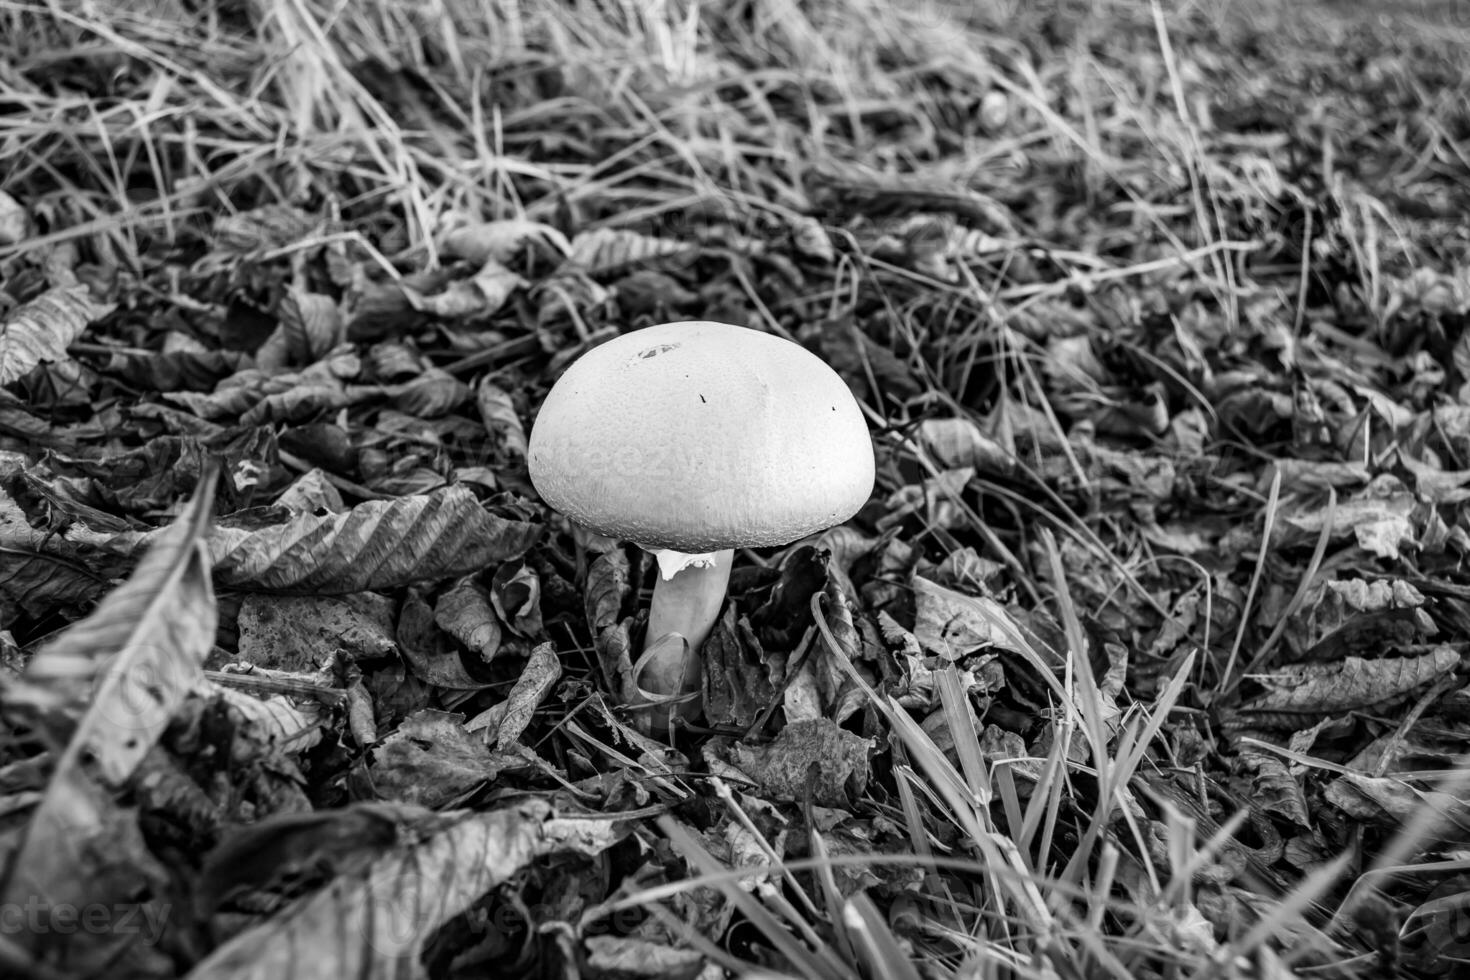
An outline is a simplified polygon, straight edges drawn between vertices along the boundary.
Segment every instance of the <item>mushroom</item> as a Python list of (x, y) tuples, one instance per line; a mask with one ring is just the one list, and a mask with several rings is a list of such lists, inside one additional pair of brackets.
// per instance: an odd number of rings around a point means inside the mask
[(702, 669), (700, 649), (721, 612), (735, 548), (783, 545), (844, 521), (858, 511), (873, 490), (875, 467), (872, 445), (861, 411), (845, 382), (822, 360), (793, 342), (756, 330), (706, 320), (669, 323), (632, 331), (588, 351), (572, 364), (551, 389), (533, 425), (528, 448), (529, 477), (544, 501), (576, 523), (599, 534), (630, 541), (656, 556), (660, 572), (652, 597), (644, 650), (632, 671), (639, 701), (649, 706), (645, 730), (659, 731), (675, 716), (689, 720), (698, 714)]

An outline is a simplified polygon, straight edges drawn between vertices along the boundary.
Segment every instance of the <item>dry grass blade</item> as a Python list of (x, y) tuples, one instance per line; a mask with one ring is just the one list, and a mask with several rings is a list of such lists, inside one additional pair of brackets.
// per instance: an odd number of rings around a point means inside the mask
[[(715, 878), (709, 884), (718, 889), (761, 933), (803, 976), (815, 980), (839, 980), (848, 974), (836, 952), (824, 944), (812, 948), (795, 938), (796, 924), (783, 922), (754, 897), (741, 888), (737, 881)], [(702, 875), (716, 875), (726, 870), (683, 825), (668, 817), (659, 817), (658, 824), (680, 854)]]
[(241, 933), (215, 950), (188, 974), (190, 980), (303, 980), (322, 977), (395, 978), (419, 975), (419, 957), (425, 943), (447, 921), (462, 912), (487, 891), (504, 882), (539, 857), (554, 854), (600, 855), (623, 834), (612, 820), (557, 817), (548, 803), (533, 801), (481, 814), (470, 814), (411, 847), (400, 848), (375, 861), (362, 876), (342, 876), (261, 925)]
[(88, 325), (111, 312), (115, 305), (94, 302), (86, 285), (73, 284), (55, 286), (0, 319), (0, 386), (21, 378), (43, 361), (61, 361), (67, 358), (67, 348)]

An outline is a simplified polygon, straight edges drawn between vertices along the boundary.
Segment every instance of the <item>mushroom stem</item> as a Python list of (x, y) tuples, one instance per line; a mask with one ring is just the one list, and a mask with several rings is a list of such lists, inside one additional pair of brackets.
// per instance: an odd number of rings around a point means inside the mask
[(650, 609), (646, 647), (667, 633), (678, 632), (688, 641), (691, 655), (696, 655), (711, 631), (725, 599), (733, 558), (733, 549), (711, 553), (707, 564), (688, 564), (667, 580), (661, 574), (654, 588)]
[[(654, 589), (642, 656), (634, 666), (634, 682), (639, 692), (635, 700), (656, 700), (640, 721), (647, 733), (665, 732), (672, 717), (695, 718), (701, 707), (698, 695), (702, 677), (701, 647), (711, 632), (724, 601), (733, 559), (733, 550), (722, 550), (705, 556), (697, 563), (670, 562), (661, 555), (661, 572)], [(676, 698), (683, 695), (696, 695), (676, 704), (659, 704), (663, 698)], [(670, 577), (661, 574), (671, 567), (678, 568)], [(686, 559), (691, 556), (671, 556)]]

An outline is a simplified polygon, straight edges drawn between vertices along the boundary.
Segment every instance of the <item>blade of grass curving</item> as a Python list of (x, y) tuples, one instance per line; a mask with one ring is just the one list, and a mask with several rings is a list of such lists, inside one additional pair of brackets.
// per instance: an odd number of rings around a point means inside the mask
[(1264, 571), (1267, 556), (1270, 550), (1270, 542), (1279, 505), (1282, 476), (1280, 468), (1276, 467), (1270, 487), (1260, 549), (1240, 615), (1240, 623), (1224, 670), (1216, 685), (1216, 697), (1222, 693), (1234, 673), (1235, 664), (1246, 633), (1249, 627), (1254, 598)]
[[(711, 885), (719, 890), (730, 904), (737, 908), (793, 966), (798, 968), (804, 977), (840, 980), (848, 975), (841, 960), (832, 949), (824, 944), (811, 948), (795, 940), (791, 934), (791, 925), (783, 923), (760, 902), (733, 881), (712, 880)], [(717, 874), (725, 869), (683, 825), (667, 815), (657, 818), (658, 826), (678, 852), (698, 871), (705, 874)]]
[(972, 716), (956, 665), (952, 661), (935, 673), (935, 680), (941, 703), (941, 709), (965, 778), (971, 793), (980, 806), (988, 806), (992, 798), (990, 777), (975, 728), (971, 721)]
[(878, 910), (865, 893), (859, 893), (846, 903), (841, 916), (844, 931), (850, 936), (857, 953), (856, 958), (868, 965), (867, 976), (884, 980), (921, 980), (920, 974), (891, 931)]
[(1296, 592), (1281, 613), (1276, 625), (1248, 663), (1233, 677), (1227, 673), (1224, 677), (1225, 687), (1219, 692), (1220, 696), (1227, 696), (1237, 688), (1242, 680), (1255, 672), (1264, 665), (1305, 601), (1320, 569), (1334, 528), (1337, 503), (1336, 489), (1328, 487), (1328, 501), (1322, 527), (1312, 556), (1303, 573)]
[(1316, 904), (1334, 885), (1351, 863), (1353, 854), (1346, 852), (1316, 869), (1299, 883), (1297, 887), (1275, 905), (1271, 915), (1261, 917), (1245, 935), (1231, 943), (1213, 962), (1193, 975), (1194, 980), (1211, 980), (1222, 975), (1224, 970), (1239, 957), (1247, 956), (1304, 917), (1306, 910)]

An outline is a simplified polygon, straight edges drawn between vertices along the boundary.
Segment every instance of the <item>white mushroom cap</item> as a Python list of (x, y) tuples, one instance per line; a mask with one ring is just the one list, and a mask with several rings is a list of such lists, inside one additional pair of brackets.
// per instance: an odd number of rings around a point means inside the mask
[(846, 520), (859, 510), (872, 491), (875, 469), (872, 445), (864, 419), (847, 384), (822, 360), (795, 343), (755, 330), (714, 322), (690, 320), (636, 330), (594, 348), (573, 363), (548, 394), (529, 436), (528, 462), (531, 480), (546, 503), (586, 528), (655, 550), (703, 553), (733, 548), (784, 544)]

